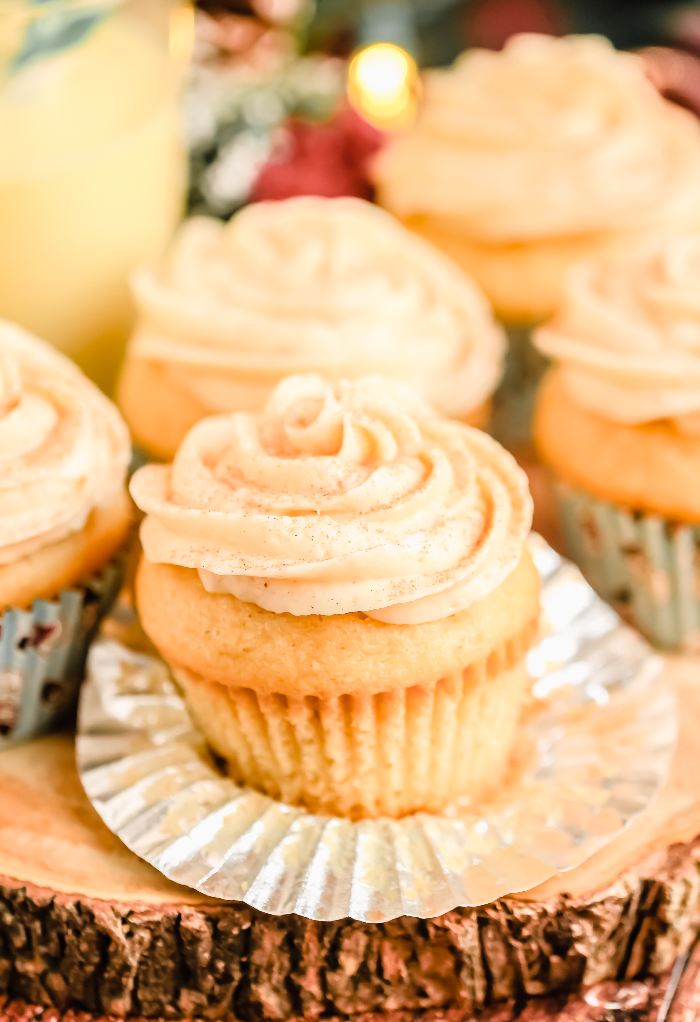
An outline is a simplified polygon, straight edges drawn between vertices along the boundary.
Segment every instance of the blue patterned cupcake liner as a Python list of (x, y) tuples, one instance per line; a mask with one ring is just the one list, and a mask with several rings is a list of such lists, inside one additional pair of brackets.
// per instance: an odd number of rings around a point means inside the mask
[(537, 389), (548, 363), (547, 359), (533, 346), (531, 337), (534, 327), (504, 325), (508, 340), (504, 374), (500, 385), (494, 396), (491, 423), (489, 431), (507, 449), (528, 454), (532, 452), (532, 445), (530, 429)]
[(623, 616), (657, 646), (673, 652), (700, 653), (700, 527), (667, 520), (658, 515), (635, 512), (598, 499), (557, 480), (555, 487), (567, 550), (593, 588)]
[(31, 610), (7, 608), (0, 615), (0, 750), (43, 734), (57, 726), (75, 710), (89, 645), (102, 619), (109, 610), (119, 591), (124, 572), (124, 558), (117, 557), (102, 570), (70, 589), (62, 590), (56, 599), (35, 599)]

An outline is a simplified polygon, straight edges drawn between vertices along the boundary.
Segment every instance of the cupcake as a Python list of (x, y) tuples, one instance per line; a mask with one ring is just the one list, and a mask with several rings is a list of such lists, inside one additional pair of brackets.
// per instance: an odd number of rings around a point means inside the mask
[(552, 322), (536, 331), (536, 345), (556, 362), (541, 385), (533, 427), (538, 453), (555, 475), (568, 548), (599, 593), (626, 613), (650, 639), (665, 648), (700, 651), (700, 234), (646, 246), (623, 261), (602, 261), (578, 265), (569, 272), (562, 310)]
[(482, 293), (452, 261), (382, 211), (361, 199), (304, 197), (248, 206), (227, 222), (195, 217), (184, 224), (168, 258), (158, 270), (144, 270), (135, 277), (134, 289), (140, 313), (121, 378), (118, 400), (138, 444), (152, 457), (171, 460), (188, 430), (201, 418), (215, 413), (260, 410), (281, 378), (294, 371), (316, 371), (333, 380), (380, 372), (412, 384), (443, 412), (481, 426), (488, 419), (489, 399), (501, 375), (504, 340)]
[(374, 377), (330, 384), (317, 375), (297, 374), (280, 381), (262, 411), (205, 418), (188, 433), (171, 466), (147, 465), (133, 476), (130, 492), (146, 516), (140, 528), (144, 554), (137, 576), (137, 602), (144, 629), (169, 663), (205, 735), (236, 780), (286, 802), (352, 818), (401, 815), (486, 798), (504, 779), (527, 681), (525, 659), (538, 619), (539, 577), (525, 546), (533, 511), (525, 477), (508, 453), (482, 431), (442, 417), (402, 384)]
[(601, 36), (513, 36), (502, 51), (470, 50), (449, 69), (426, 74), (424, 100), (417, 125), (378, 154), (373, 171), (380, 203), (449, 253), (480, 282), (502, 319), (527, 323), (551, 315), (558, 303), (566, 270), (573, 261), (630, 246), (647, 233), (700, 223), (700, 127), (692, 114), (662, 98), (644, 74), (644, 65), (636, 55), (618, 52)]
[(89, 381), (71, 361), (46, 344), (7, 322), (0, 324), (0, 606), (0, 734), (19, 739), (45, 729), (72, 702), (82, 670), (89, 636), (117, 588), (120, 573), (110, 562), (126, 536), (131, 516), (125, 480), (130, 453), (129, 433), (115, 406)]
[(512, 351), (503, 398), (512, 404), (499, 412), (498, 435), (516, 442), (527, 438), (532, 393), (544, 365), (529, 345), (527, 329), (557, 311), (567, 268), (576, 261), (632, 249), (645, 237), (700, 225), (700, 126), (689, 112), (663, 99), (646, 77), (640, 57), (615, 51), (609, 42), (596, 36), (514, 36), (500, 53), (474, 49), (461, 56), (451, 69), (431, 71), (425, 77), (424, 101), (415, 127), (389, 144), (378, 156), (373, 169), (379, 203), (453, 258), (477, 280), (512, 333)]

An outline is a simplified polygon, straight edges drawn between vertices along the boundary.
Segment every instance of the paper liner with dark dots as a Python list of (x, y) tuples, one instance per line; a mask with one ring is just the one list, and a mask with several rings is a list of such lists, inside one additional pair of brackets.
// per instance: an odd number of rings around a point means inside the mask
[(601, 597), (613, 605), (618, 613), (642, 632), (651, 643), (666, 651), (700, 654), (700, 526), (668, 520), (658, 515), (637, 512), (598, 499), (557, 480), (554, 487), (567, 551), (580, 567), (584, 575)]
[(89, 644), (119, 591), (123, 575), (123, 562), (117, 558), (98, 573), (84, 580), (74, 588), (63, 590), (54, 600), (36, 599), (31, 609), (6, 608), (0, 616), (0, 749), (38, 736), (50, 730), (75, 711), (80, 683), (83, 677)]

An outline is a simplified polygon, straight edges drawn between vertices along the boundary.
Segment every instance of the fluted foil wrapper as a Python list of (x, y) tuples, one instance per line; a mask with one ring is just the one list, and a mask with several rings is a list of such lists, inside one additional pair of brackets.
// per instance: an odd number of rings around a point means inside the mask
[(677, 732), (674, 698), (663, 682), (663, 660), (596, 595), (576, 569), (533, 534), (529, 544), (542, 578), (543, 632), (529, 656), (533, 692), (520, 726), (510, 780), (495, 800), (477, 807), (455, 804), (439, 815), (420, 813), (400, 819), (350, 820), (313, 814), (234, 784), (221, 770), (195, 726), (164, 662), (105, 636), (92, 646), (80, 707), (76, 758), (85, 793), (106, 824), (128, 847), (172, 880), (216, 898), (241, 902), (275, 915), (293, 913), (322, 922), (345, 918), (378, 923), (405, 915), (429, 919), (459, 906), (477, 906), (535, 886), (557, 873), (572, 869), (613, 839), (652, 803), (668, 775)]

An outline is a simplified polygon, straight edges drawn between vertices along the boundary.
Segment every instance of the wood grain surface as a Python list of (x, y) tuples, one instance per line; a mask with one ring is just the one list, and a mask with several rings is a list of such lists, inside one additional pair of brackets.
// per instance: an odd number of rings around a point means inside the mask
[(627, 1006), (627, 1015), (609, 1016), (614, 1009), (565, 999), (596, 983), (622, 982), (650, 1002), (658, 995), (645, 977), (662, 974), (693, 944), (700, 925), (700, 752), (700, 679), (697, 662), (678, 658), (668, 662), (669, 681), (679, 698), (681, 735), (671, 779), (655, 805), (615, 841), (577, 869), (553, 878), (535, 890), (476, 909), (459, 909), (429, 921), (404, 918), (380, 925), (352, 922), (317, 923), (291, 916), (276, 918), (235, 903), (218, 902), (173, 884), (127, 850), (102, 823), (83, 794), (75, 768), (71, 737), (58, 734), (0, 755), (0, 991), (9, 998), (4, 1013), (35, 1010), (18, 1007), (18, 1000), (56, 1012), (83, 1011), (112, 1016), (268, 1020), (386, 1015), (409, 1018), (417, 1010), (505, 1020), (560, 1018), (640, 1020), (649, 1017), (647, 1008)]
[[(642, 982), (609, 982), (590, 988), (581, 996), (576, 995), (563, 998), (545, 998), (520, 1004), (510, 1003), (474, 1013), (464, 1009), (416, 1011), (364, 1015), (362, 1022), (695, 1022), (700, 1016), (700, 947), (691, 955), (683, 973), (678, 975), (679, 969), (671, 970), (660, 977)], [(113, 1017), (71, 1009), (66, 1012), (0, 996), (0, 1022), (108, 1022)], [(238, 1022), (235, 1016), (228, 1013), (221, 1017), (222, 1022)], [(332, 1017), (326, 1022), (337, 1022)]]

